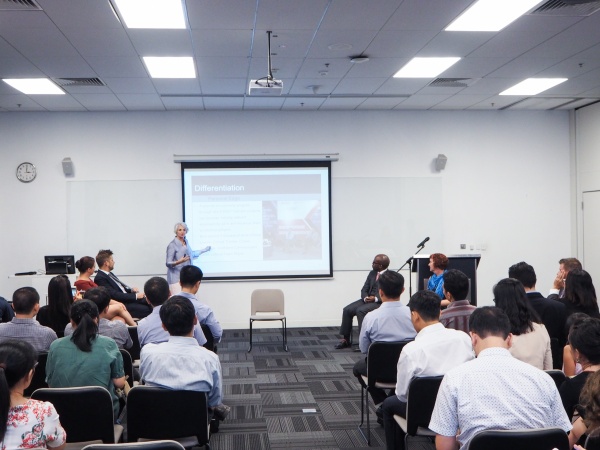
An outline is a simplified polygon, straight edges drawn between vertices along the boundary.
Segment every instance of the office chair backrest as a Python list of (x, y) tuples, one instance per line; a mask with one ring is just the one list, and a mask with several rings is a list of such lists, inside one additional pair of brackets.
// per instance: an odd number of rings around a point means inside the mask
[(421, 377), (413, 379), (409, 385), (406, 416), (407, 430), (407, 435), (413, 436), (417, 435), (417, 431), (419, 427), (428, 428), (431, 417), (435, 404), (438, 392), (443, 376), (438, 376), (434, 377)]
[(474, 436), (469, 445), (469, 450), (551, 450), (555, 449), (560, 450), (570, 450), (567, 434), (561, 428), (544, 428), (542, 429), (504, 430), (488, 430), (480, 432)]
[(127, 326), (128, 330), (133, 343), (132, 347), (128, 350), (132, 357), (133, 361), (140, 360), (140, 355), (141, 349), (137, 330), (137, 326)]
[(211, 351), (214, 351), (215, 347), (214, 338), (210, 329), (207, 325), (201, 324), (201, 328), (205, 337), (207, 341), (203, 346), (205, 348)]
[(257, 289), (252, 292), (251, 299), (251, 315), (255, 315), (259, 312), (277, 312), (281, 315), (285, 315), (284, 308), (284, 294), (282, 290), (278, 289)]
[(160, 440), (158, 441), (153, 441), (129, 443), (107, 444), (94, 444), (83, 447), (83, 450), (185, 450), (185, 448), (178, 442), (170, 440)]
[(67, 434), (68, 443), (100, 440), (104, 443), (115, 443), (114, 415), (112, 399), (108, 390), (103, 387), (95, 386), (86, 387), (64, 388), (44, 388), (36, 390), (31, 397), (33, 399), (52, 403), (60, 416), (60, 421)]
[(144, 386), (134, 386), (129, 393), (127, 403), (127, 423), (128, 441), (134, 442), (142, 438), (158, 440), (163, 439), (176, 439), (195, 436), (201, 446), (209, 441), (207, 400), (205, 392), (174, 390)]
[(38, 354), (38, 359), (34, 374), (30, 385), (24, 392), (24, 397), (30, 397), (35, 390), (42, 388), (47, 388), (48, 386), (46, 382), (46, 364), (48, 353), (44, 352)]
[(127, 381), (130, 386), (134, 386), (134, 379), (133, 360), (131, 354), (125, 349), (119, 349), (123, 360), (124, 372), (127, 377)]
[(555, 383), (557, 388), (559, 388), (566, 379), (566, 375), (560, 370), (553, 369), (551, 370), (546, 370), (545, 372), (552, 378)]
[(409, 341), (402, 341), (400, 342), (373, 342), (368, 349), (367, 364), (367, 371), (368, 387), (374, 387), (376, 382), (385, 383), (396, 383), (397, 375), (397, 363), (401, 352), (403, 348)]

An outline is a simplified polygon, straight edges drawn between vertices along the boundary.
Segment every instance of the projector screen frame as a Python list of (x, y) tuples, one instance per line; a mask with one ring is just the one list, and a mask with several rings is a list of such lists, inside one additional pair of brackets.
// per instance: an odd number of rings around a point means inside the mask
[[(235, 169), (247, 169), (251, 170), (272, 169), (304, 169), (317, 168), (326, 170), (327, 200), (327, 208), (320, 207), (321, 215), (327, 214), (328, 222), (325, 227), (321, 225), (321, 229), (326, 230), (328, 236), (326, 248), (322, 247), (322, 251), (327, 251), (328, 257), (327, 272), (323, 269), (317, 270), (313, 273), (306, 273), (278, 274), (268, 273), (257, 275), (241, 275), (213, 276), (206, 272), (203, 279), (213, 281), (230, 281), (284, 279), (288, 280), (301, 279), (333, 279), (332, 217), (331, 192), (332, 188), (331, 183), (331, 160), (308, 160), (300, 161), (296, 160), (290, 161), (275, 160), (271, 161), (255, 161), (239, 160), (237, 161), (221, 161), (181, 162), (181, 186), (183, 219), (187, 224), (188, 212), (186, 208), (186, 170), (195, 169)], [(202, 256), (193, 263), (199, 267), (202, 267)], [(191, 242), (194, 250), (199, 250), (198, 243)]]

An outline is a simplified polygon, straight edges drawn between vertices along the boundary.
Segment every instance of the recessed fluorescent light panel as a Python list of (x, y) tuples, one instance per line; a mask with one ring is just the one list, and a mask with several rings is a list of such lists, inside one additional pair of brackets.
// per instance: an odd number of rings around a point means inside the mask
[(27, 95), (63, 95), (66, 93), (48, 78), (38, 78), (34, 79), (4, 79), (2, 80), (14, 88)]
[(436, 77), (461, 59), (458, 57), (445, 57), (435, 58), (415, 57), (398, 71), (394, 76), (396, 78), (432, 78)]
[(185, 29), (186, 25), (182, 0), (112, 0), (116, 6), (127, 28), (156, 29)]
[(567, 78), (529, 78), (500, 93), (499, 95), (529, 96), (538, 94), (557, 85), (567, 81)]
[(194, 59), (191, 57), (143, 57), (144, 62), (149, 73), (152, 78), (196, 78)]
[(446, 28), (446, 31), (473, 31), (494, 32), (502, 29), (542, 1), (540, 0), (479, 0), (463, 13)]

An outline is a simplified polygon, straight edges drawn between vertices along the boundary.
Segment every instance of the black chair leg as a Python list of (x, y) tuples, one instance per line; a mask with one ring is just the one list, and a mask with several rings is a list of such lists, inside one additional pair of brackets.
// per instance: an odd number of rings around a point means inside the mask
[(287, 338), (287, 328), (286, 319), (285, 317), (282, 321), (283, 341), (283, 347), (286, 353), (287, 351), (288, 353)]
[[(368, 394), (365, 388), (361, 386), (361, 422), (358, 427), (359, 431), (369, 447), (371, 445), (370, 426), (369, 408), (368, 401)], [(365, 411), (366, 409), (366, 422), (367, 432), (366, 436), (363, 428)]]
[(252, 328), (253, 322), (250, 318), (250, 322), (249, 326), (250, 330), (249, 341), (249, 346), (248, 353), (251, 352), (252, 348)]

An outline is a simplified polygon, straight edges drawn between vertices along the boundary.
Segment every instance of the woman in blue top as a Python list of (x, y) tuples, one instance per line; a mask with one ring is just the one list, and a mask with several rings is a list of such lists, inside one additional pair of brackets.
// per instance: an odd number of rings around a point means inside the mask
[(443, 290), (443, 286), (444, 282), (443, 276), (446, 271), (448, 264), (448, 258), (443, 254), (439, 253), (435, 253), (430, 255), (429, 267), (432, 273), (433, 273), (429, 280), (427, 285), (427, 289), (433, 291), (443, 300), (445, 297)]
[(179, 284), (180, 272), (184, 266), (192, 264), (192, 259), (198, 258), (201, 254), (211, 250), (210, 245), (198, 251), (192, 250), (185, 236), (188, 231), (187, 225), (183, 222), (179, 222), (174, 226), (175, 238), (169, 244), (166, 251), (167, 281), (170, 286), (170, 291), (173, 296), (177, 294), (182, 290)]

